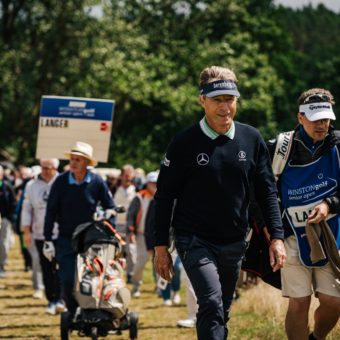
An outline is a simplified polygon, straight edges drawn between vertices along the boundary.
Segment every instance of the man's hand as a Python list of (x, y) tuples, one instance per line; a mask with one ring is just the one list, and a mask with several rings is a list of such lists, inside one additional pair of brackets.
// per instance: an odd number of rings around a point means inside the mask
[(311, 223), (317, 224), (326, 219), (326, 218), (329, 213), (329, 207), (327, 203), (323, 201), (319, 204), (315, 206), (311, 212), (308, 217), (308, 222)]
[(43, 247), (43, 255), (51, 262), (55, 256), (55, 249), (54, 245), (52, 241), (45, 241)]
[(174, 272), (172, 259), (167, 247), (168, 246), (157, 246), (153, 249), (155, 249), (154, 263), (155, 271), (163, 278), (168, 281), (170, 282)]
[(113, 209), (106, 209), (104, 212), (104, 217), (107, 221), (108, 220), (111, 218), (116, 216), (117, 214), (115, 210)]
[(282, 268), (286, 260), (286, 253), (283, 241), (278, 239), (273, 239), (271, 242), (270, 249), (269, 247), (270, 264), (273, 268), (273, 272), (275, 272), (281, 268)]

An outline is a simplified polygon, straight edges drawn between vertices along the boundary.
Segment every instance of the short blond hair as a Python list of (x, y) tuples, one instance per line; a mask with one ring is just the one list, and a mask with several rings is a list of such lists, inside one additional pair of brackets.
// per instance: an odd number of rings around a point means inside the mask
[(234, 72), (230, 69), (225, 67), (217, 66), (212, 66), (205, 68), (200, 74), (200, 79), (199, 83), (200, 87), (215, 80), (231, 80), (236, 83), (238, 81), (236, 76)]

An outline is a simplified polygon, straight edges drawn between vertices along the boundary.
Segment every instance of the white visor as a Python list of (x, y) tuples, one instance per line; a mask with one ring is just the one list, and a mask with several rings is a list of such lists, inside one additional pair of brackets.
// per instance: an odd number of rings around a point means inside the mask
[(332, 108), (332, 104), (328, 102), (318, 102), (320, 103), (315, 103), (300, 105), (299, 107), (299, 111), (300, 113), (304, 113), (309, 121), (315, 121), (323, 119), (327, 119), (336, 120), (336, 118)]

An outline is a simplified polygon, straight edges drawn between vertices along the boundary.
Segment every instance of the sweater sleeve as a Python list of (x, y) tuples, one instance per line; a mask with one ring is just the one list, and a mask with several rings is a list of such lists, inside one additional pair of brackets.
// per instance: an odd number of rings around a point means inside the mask
[(137, 215), (141, 205), (140, 200), (136, 195), (131, 202), (128, 208), (127, 215), (127, 227), (128, 233), (136, 233), (136, 227), (137, 229), (136, 222)]
[(155, 205), (156, 209), (155, 216), (155, 228), (154, 233), (156, 246), (165, 245), (169, 245), (169, 233), (171, 222), (174, 203), (175, 199), (179, 197), (182, 186), (186, 175), (181, 155), (182, 150), (186, 148), (174, 139), (169, 146), (164, 160), (161, 166), (160, 172), (157, 183), (157, 191), (155, 195)]
[(54, 225), (54, 224), (57, 220), (59, 201), (61, 198), (60, 192), (60, 188), (62, 185), (61, 180), (60, 182), (61, 177), (58, 177), (52, 185), (48, 199), (45, 217), (44, 228), (44, 237), (46, 241), (50, 241), (52, 240), (52, 236)]
[(21, 221), (20, 228), (22, 232), (23, 230), (23, 226), (32, 225), (33, 213), (33, 208), (30, 196), (31, 196), (31, 182), (27, 183), (27, 184), (23, 194), (24, 194), (24, 196), (21, 213)]
[(111, 209), (115, 207), (115, 206), (112, 195), (106, 183), (100, 178), (101, 185), (100, 196), (100, 201), (103, 208), (104, 209)]
[(272, 239), (283, 239), (284, 237), (283, 233), (282, 222), (278, 200), (278, 197), (276, 185), (272, 169), (271, 162), (268, 150), (262, 138), (261, 139), (259, 145), (256, 169), (254, 179), (254, 187), (256, 199), (260, 206), (267, 227)]
[[(102, 178), (98, 176), (97, 178), (99, 181), (100, 188), (99, 195), (99, 199), (101, 206), (104, 210), (110, 209), (114, 209), (116, 206), (114, 202), (112, 194), (108, 187), (106, 183)], [(110, 223), (115, 226), (116, 224), (116, 216), (112, 215), (109, 219)]]

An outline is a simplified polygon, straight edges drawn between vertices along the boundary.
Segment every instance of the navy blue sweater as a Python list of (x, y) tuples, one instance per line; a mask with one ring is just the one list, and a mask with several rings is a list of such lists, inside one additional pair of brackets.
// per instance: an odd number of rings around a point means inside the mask
[[(228, 243), (243, 239), (248, 231), (248, 210), (250, 189), (253, 184), (256, 197), (259, 203), (272, 238), (283, 239), (282, 223), (277, 198), (277, 191), (272, 171), (270, 157), (265, 143), (257, 130), (250, 126), (235, 122), (235, 135), (234, 140), (222, 135), (213, 140), (202, 132), (199, 123), (176, 135), (168, 147), (166, 158), (161, 168), (155, 197), (156, 205), (156, 224), (155, 229), (156, 245), (168, 245), (169, 229), (171, 221), (176, 232), (193, 234), (209, 241), (220, 243)], [(175, 199), (176, 203), (172, 219), (172, 211)]]
[(112, 196), (102, 178), (94, 173), (90, 173), (91, 179), (90, 183), (84, 182), (80, 185), (70, 185), (68, 179), (69, 171), (60, 175), (55, 181), (52, 186), (48, 200), (45, 218), (44, 235), (47, 241), (51, 240), (54, 222), (59, 222), (59, 236), (69, 238), (71, 238), (73, 232), (78, 225), (93, 220), (93, 215), (99, 202), (104, 209), (109, 209), (114, 207)]

